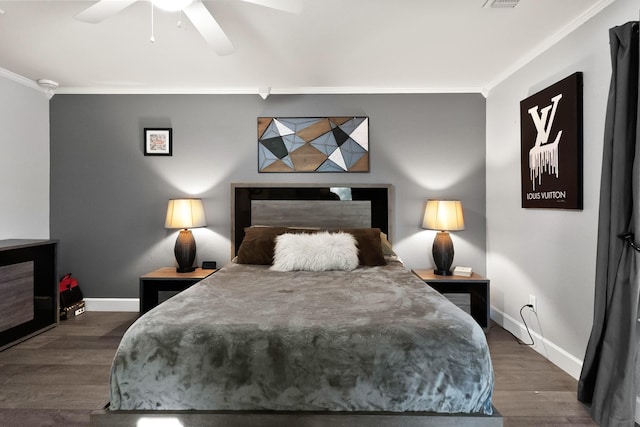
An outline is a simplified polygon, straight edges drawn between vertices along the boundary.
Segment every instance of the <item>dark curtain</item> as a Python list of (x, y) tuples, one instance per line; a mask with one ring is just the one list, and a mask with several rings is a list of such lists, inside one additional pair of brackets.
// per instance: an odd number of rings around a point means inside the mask
[(635, 402), (637, 393), (635, 381), (635, 368), (637, 356), (638, 331), (637, 324), (640, 275), (638, 271), (640, 252), (633, 246), (640, 235), (640, 148), (638, 138), (638, 61), (639, 55), (638, 22), (630, 22), (610, 30), (612, 73), (605, 126), (597, 249), (594, 316), (593, 325), (578, 386), (578, 399), (587, 405), (594, 420), (603, 427), (616, 426), (630, 427), (634, 425)]

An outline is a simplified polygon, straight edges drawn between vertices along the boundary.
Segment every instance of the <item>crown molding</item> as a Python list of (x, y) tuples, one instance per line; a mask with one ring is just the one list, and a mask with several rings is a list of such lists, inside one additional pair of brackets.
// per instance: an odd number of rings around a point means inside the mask
[(528, 52), (511, 66), (506, 69), (484, 87), (483, 92), (487, 97), (491, 90), (543, 53), (559, 42), (567, 36), (592, 18), (616, 0), (603, 0), (595, 4), (573, 20), (567, 25), (557, 32), (545, 39), (533, 49)]
[(6, 69), (0, 67), (0, 76), (17, 83), (30, 88), (34, 89), (48, 97), (50, 99), (54, 94), (53, 90), (46, 89), (41, 87), (34, 81), (18, 74), (12, 72)]
[(300, 88), (272, 88), (270, 93), (272, 94), (424, 94), (447, 93), (481, 93), (481, 89), (476, 87), (418, 87), (396, 88), (366, 87), (304, 87)]
[[(446, 93), (480, 93), (484, 95), (484, 89), (473, 87), (425, 87), (403, 88), (359, 87), (295, 87), (283, 88), (271, 87), (268, 95), (306, 95), (329, 94), (335, 95), (340, 94), (423, 94)], [(110, 88), (100, 87), (61, 87), (55, 90), (55, 94), (199, 94), (234, 95), (259, 95), (264, 92), (264, 88), (248, 88), (244, 87), (230, 88), (210, 88), (206, 87), (196, 88), (176, 88), (158, 87), (130, 88), (114, 87)]]
[(0, 68), (0, 76), (20, 84), (31, 88), (40, 90), (40, 88), (35, 81), (27, 78), (3, 68)]

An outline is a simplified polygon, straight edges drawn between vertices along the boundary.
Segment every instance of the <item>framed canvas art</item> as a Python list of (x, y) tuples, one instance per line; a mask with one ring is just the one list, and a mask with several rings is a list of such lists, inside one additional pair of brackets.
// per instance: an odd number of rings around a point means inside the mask
[(144, 156), (172, 156), (172, 128), (144, 128)]
[(582, 72), (577, 72), (520, 102), (521, 132), (521, 196), (523, 208), (583, 209), (583, 165)]
[(368, 117), (308, 117), (300, 118), (258, 117), (258, 170), (265, 173), (282, 172), (369, 172), (369, 146)]

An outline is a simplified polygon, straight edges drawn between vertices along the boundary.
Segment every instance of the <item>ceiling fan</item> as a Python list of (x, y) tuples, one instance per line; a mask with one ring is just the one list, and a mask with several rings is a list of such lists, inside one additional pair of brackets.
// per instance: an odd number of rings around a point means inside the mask
[[(210, 12), (200, 0), (148, 0), (155, 6), (166, 11), (183, 12), (193, 24), (203, 37), (213, 48), (218, 55), (227, 55), (234, 52), (234, 46), (221, 27)], [(75, 19), (89, 23), (98, 23), (116, 14), (137, 1), (142, 0), (99, 0), (98, 2), (74, 15)], [(302, 8), (302, 0), (239, 0), (290, 13), (300, 13)]]

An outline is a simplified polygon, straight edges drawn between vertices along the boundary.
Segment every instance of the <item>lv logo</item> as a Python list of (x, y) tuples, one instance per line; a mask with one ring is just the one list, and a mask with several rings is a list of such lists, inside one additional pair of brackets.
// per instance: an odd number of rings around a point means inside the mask
[(542, 173), (545, 172), (559, 176), (558, 160), (558, 147), (562, 133), (562, 129), (558, 132), (553, 142), (549, 143), (549, 138), (553, 125), (556, 112), (559, 102), (563, 95), (559, 94), (551, 98), (552, 104), (538, 110), (539, 106), (535, 106), (529, 109), (528, 112), (534, 123), (537, 133), (535, 144), (529, 151), (529, 160), (530, 178), (535, 191), (536, 181), (538, 185), (542, 183)]

